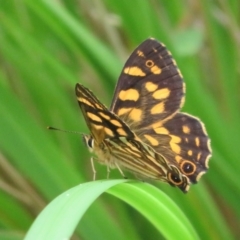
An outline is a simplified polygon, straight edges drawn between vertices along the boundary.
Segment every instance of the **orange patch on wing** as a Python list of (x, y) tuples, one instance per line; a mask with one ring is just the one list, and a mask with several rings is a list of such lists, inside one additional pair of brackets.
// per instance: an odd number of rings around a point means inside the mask
[(161, 134), (168, 135), (169, 133), (169, 132), (166, 128), (162, 127), (157, 127), (159, 128), (155, 128), (154, 130), (157, 134)]
[(154, 82), (146, 82), (145, 84), (145, 88), (150, 92), (151, 92), (155, 91), (158, 87), (158, 85), (153, 83)]
[(146, 76), (146, 75), (142, 70), (142, 69), (136, 66), (132, 66), (134, 67), (128, 67), (124, 68), (124, 73), (129, 75), (136, 76)]
[(128, 100), (137, 101), (139, 98), (139, 92), (135, 89), (130, 89), (126, 90), (121, 90), (118, 96), (120, 100), (124, 101)]
[(142, 110), (134, 108), (135, 109), (132, 109), (129, 115), (130, 118), (134, 121), (140, 121), (142, 117)]
[(120, 116), (127, 113), (131, 110), (133, 109), (131, 108), (120, 108), (118, 111), (118, 116)]
[(152, 114), (156, 114), (163, 113), (165, 109), (164, 104), (165, 103), (161, 102), (155, 105), (151, 108), (151, 112)]
[(152, 96), (153, 96), (154, 99), (167, 99), (165, 98), (169, 97), (170, 93), (170, 90), (167, 88), (162, 88), (164, 89), (160, 89), (154, 92)]
[(87, 116), (92, 120), (98, 122), (102, 122), (102, 119), (96, 115), (92, 113), (88, 112), (87, 111)]
[(189, 134), (190, 132), (190, 128), (188, 126), (184, 125), (183, 124), (182, 130), (183, 128), (183, 132), (186, 134)]
[(144, 137), (149, 141), (152, 146), (157, 146), (159, 143), (156, 139), (149, 135), (145, 134), (144, 133)]

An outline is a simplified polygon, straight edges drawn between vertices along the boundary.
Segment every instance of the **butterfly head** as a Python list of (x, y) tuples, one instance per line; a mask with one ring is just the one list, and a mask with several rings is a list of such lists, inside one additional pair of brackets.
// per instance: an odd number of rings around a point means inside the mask
[(99, 154), (104, 154), (106, 151), (107, 147), (105, 142), (104, 141), (100, 143), (97, 142), (92, 135), (83, 134), (83, 140), (87, 147), (89, 151), (89, 152), (94, 153), (98, 155)]
[(94, 138), (90, 135), (86, 135), (84, 134), (83, 136), (83, 140), (86, 145), (87, 146), (89, 151), (92, 152), (94, 151)]

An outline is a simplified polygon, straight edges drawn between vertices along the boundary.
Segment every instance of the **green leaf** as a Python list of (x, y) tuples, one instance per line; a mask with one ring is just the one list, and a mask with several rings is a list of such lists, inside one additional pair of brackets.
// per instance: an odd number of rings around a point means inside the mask
[(35, 221), (26, 235), (25, 240), (36, 239), (44, 239), (48, 240), (67, 239), (71, 237), (78, 223), (92, 203), (103, 193), (106, 191), (115, 196), (123, 200), (136, 209), (148, 219), (158, 230), (162, 235), (168, 239), (176, 239), (180, 236), (185, 239), (198, 239), (198, 236), (188, 220), (182, 212), (171, 199), (159, 190), (152, 186), (147, 184), (135, 182), (131, 183), (123, 183), (128, 181), (126, 180), (107, 180), (103, 181), (97, 181), (81, 184), (65, 192), (53, 200), (41, 213)]

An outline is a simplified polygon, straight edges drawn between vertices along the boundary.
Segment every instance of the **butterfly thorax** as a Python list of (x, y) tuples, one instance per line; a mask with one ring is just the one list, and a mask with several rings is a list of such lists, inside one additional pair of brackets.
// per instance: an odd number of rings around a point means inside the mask
[(116, 168), (116, 164), (114, 164), (115, 160), (114, 161), (114, 156), (111, 155), (111, 153), (110, 149), (108, 145), (108, 141), (103, 141), (100, 143), (94, 140), (93, 136), (89, 135), (83, 135), (83, 140), (85, 143), (89, 151), (90, 152), (94, 155), (94, 159), (96, 159), (101, 163), (107, 165), (111, 168)]

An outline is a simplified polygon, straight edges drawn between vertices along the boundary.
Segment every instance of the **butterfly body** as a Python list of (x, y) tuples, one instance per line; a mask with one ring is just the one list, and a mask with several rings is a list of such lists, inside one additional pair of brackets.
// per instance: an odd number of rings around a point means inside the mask
[(79, 105), (81, 109), (91, 133), (91, 135), (85, 135), (84, 139), (90, 151), (92, 151), (99, 162), (106, 165), (111, 168), (126, 169), (145, 179), (158, 179), (169, 183), (174, 186), (178, 186), (184, 192), (188, 191), (190, 183), (196, 183), (202, 175), (208, 168), (208, 161), (211, 154), (210, 141), (208, 137), (204, 126), (199, 119), (185, 113), (178, 112), (184, 103), (185, 86), (181, 74), (176, 65), (170, 53), (166, 50), (165, 46), (153, 39), (148, 39), (136, 48), (127, 61), (123, 69), (116, 87), (111, 107), (108, 109), (97, 99), (93, 93), (82, 85), (76, 84), (76, 93)]

